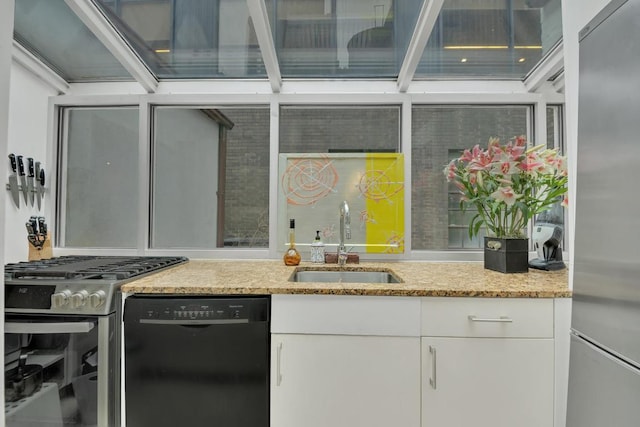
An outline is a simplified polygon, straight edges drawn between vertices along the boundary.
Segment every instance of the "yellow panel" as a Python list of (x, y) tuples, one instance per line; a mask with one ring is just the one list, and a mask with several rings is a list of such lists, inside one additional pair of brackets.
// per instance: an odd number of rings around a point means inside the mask
[(366, 157), (366, 171), (360, 180), (359, 187), (360, 193), (366, 200), (366, 211), (360, 213), (361, 218), (366, 222), (366, 240), (368, 253), (404, 253), (404, 158), (403, 154), (370, 153)]

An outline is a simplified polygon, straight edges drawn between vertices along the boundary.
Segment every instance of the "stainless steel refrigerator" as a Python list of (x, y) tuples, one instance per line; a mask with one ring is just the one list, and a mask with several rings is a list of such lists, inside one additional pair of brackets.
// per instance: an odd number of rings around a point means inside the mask
[(567, 427), (640, 427), (640, 0), (614, 0), (580, 32), (579, 128), (578, 133), (575, 254)]

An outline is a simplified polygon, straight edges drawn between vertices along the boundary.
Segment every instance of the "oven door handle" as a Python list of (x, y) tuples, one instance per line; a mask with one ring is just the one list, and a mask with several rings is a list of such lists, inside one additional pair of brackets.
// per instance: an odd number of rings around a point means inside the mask
[(63, 322), (41, 323), (19, 322), (12, 322), (10, 321), (5, 323), (5, 333), (28, 334), (44, 334), (67, 333), (89, 333), (96, 325), (92, 322)]

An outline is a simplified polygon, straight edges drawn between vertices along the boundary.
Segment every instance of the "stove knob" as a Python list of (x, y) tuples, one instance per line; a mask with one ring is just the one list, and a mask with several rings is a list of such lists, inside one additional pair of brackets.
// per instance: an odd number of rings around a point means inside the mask
[(106, 300), (106, 294), (103, 290), (99, 290), (89, 295), (89, 304), (90, 304), (92, 308), (98, 308), (105, 304)]
[(87, 291), (86, 290), (83, 290), (76, 292), (71, 295), (71, 307), (74, 308), (80, 308), (84, 306), (89, 295)]
[(51, 295), (51, 308), (61, 308), (67, 305), (69, 302), (72, 294), (70, 290), (63, 290), (63, 291), (55, 293)]

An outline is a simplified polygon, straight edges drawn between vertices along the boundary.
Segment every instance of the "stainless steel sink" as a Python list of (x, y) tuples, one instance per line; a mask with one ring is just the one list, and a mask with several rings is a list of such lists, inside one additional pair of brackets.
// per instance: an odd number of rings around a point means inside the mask
[(294, 282), (319, 282), (342, 283), (401, 283), (404, 281), (392, 272), (388, 271), (361, 271), (339, 270), (296, 270), (288, 280)]

